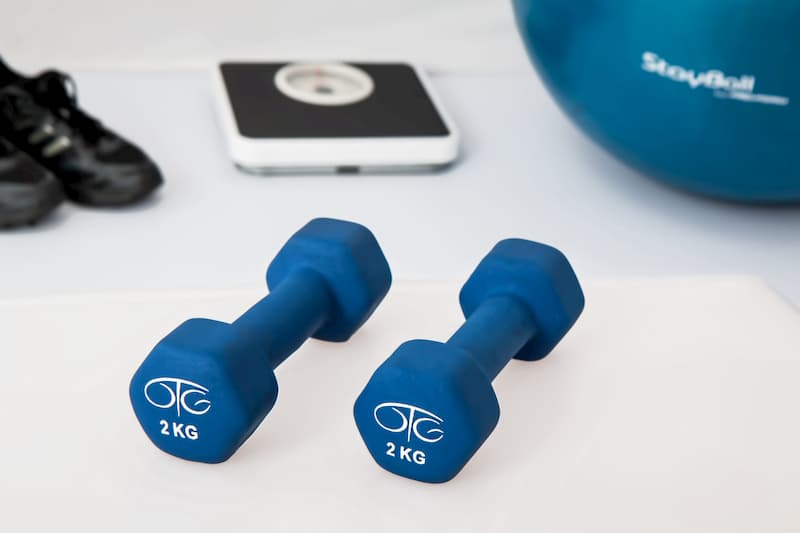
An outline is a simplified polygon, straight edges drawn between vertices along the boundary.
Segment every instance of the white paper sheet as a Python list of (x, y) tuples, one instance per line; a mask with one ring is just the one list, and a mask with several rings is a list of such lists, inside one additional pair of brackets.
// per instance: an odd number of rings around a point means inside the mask
[(155, 342), (186, 317), (203, 316), (231, 320), (259, 295), (251, 292), (70, 296), (0, 301), (0, 531), (142, 532), (147, 531), (331, 531), (354, 532), (399, 531), (686, 532), (798, 532), (800, 519), (800, 315), (757, 280), (736, 278), (603, 281), (587, 285), (587, 310), (575, 328), (551, 356), (538, 363), (512, 362), (494, 383), (503, 410), (498, 428), (461, 474), (447, 485), (428, 485), (393, 476), (374, 464), (360, 440), (351, 415), (352, 403), (373, 370), (401, 341), (412, 338), (446, 339), (461, 321), (454, 286), (398, 284), (374, 317), (348, 345), (309, 342), (277, 370), (281, 391), (275, 408), (255, 434), (228, 463), (217, 465), (196, 464), (167, 456), (153, 447), (138, 426), (127, 399), (128, 379)]

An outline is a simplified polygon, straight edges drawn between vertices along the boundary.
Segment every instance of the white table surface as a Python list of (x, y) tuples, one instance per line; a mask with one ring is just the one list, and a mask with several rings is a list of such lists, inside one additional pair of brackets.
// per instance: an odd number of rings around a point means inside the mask
[(127, 393), (130, 376), (158, 339), (190, 315), (231, 320), (264, 291), (68, 296), (0, 301), (0, 532), (17, 533), (58, 531), (88, 533), (167, 531), (216, 532), (457, 532), (734, 533), (795, 533), (800, 530), (800, 427), (796, 413), (800, 400), (800, 314), (756, 279), (650, 279), (586, 283), (587, 308), (578, 323), (549, 357), (537, 363), (511, 362), (494, 384), (503, 411), (498, 427), (464, 470), (449, 484), (429, 485), (394, 476), (375, 465), (359, 438), (352, 416), (352, 403), (372, 372), (402, 341), (413, 337), (445, 339), (462, 321), (456, 299), (457, 285), (397, 284), (371, 320), (349, 343), (334, 345), (312, 340), (276, 370), (281, 389), (275, 408), (234, 457), (220, 465), (193, 464), (161, 453), (146, 439), (131, 410)]
[(243, 288), (263, 287), (263, 273), (272, 253), (296, 229), (315, 216), (343, 217), (367, 224), (381, 241), (397, 279), (461, 281), (494, 242), (514, 235), (552, 243), (565, 251), (581, 277), (681, 274), (756, 274), (795, 303), (800, 303), (800, 207), (762, 208), (728, 205), (690, 196), (643, 178), (600, 151), (564, 119), (533, 74), (502, 76), (440, 75), (433, 80), (463, 133), (463, 159), (448, 172), (437, 175), (383, 177), (255, 177), (237, 172), (227, 159), (213, 110), (209, 83), (203, 71), (80, 71), (75, 73), (85, 107), (145, 147), (160, 164), (168, 181), (158, 196), (144, 205), (122, 210), (101, 210), (64, 206), (50, 221), (34, 228), (0, 234), (0, 297), (88, 291)]

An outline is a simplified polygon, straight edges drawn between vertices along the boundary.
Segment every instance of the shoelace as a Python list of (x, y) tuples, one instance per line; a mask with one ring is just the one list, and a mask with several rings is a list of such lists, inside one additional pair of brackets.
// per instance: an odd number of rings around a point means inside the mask
[(21, 88), (15, 87), (11, 89), (7, 89), (0, 93), (0, 114), (14, 131), (26, 137), (29, 144), (45, 158), (52, 158), (69, 149), (72, 145), (69, 132), (60, 132), (58, 126), (53, 122), (53, 118), (50, 112), (36, 101), (30, 94)]
[(20, 131), (36, 127), (46, 121), (47, 112), (35, 103), (31, 96), (21, 89), (5, 90), (0, 97), (0, 111), (7, 121), (13, 124), (14, 129)]
[(87, 141), (96, 142), (106, 133), (100, 121), (89, 115), (78, 107), (77, 90), (74, 80), (68, 75), (59, 71), (51, 70), (43, 73), (32, 80), (34, 88), (36, 99), (56, 113)]

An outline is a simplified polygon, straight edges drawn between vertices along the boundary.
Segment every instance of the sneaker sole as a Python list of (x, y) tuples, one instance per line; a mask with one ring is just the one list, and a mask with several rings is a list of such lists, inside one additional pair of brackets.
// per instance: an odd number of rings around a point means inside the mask
[(146, 179), (135, 188), (120, 188), (116, 189), (112, 187), (103, 191), (87, 191), (80, 187), (65, 185), (65, 195), (71, 201), (81, 205), (95, 207), (120, 207), (135, 204), (149, 196), (164, 183), (159, 170), (155, 166), (150, 173), (146, 174)]
[(10, 187), (0, 187), (0, 206), (5, 206), (0, 208), (0, 229), (8, 229), (28, 225), (34, 225), (50, 214), (57, 207), (62, 203), (65, 197), (60, 183), (56, 179), (51, 179), (44, 184), (39, 192), (39, 197), (36, 202), (32, 202), (27, 205), (18, 205), (19, 201), (13, 197), (17, 191)]

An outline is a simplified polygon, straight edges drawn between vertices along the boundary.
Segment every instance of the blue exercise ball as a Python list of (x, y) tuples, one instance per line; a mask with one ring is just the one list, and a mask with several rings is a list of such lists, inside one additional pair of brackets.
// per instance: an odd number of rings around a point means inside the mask
[(646, 174), (673, 185), (710, 197), (753, 203), (791, 203), (800, 201), (800, 70), (795, 61), (800, 50), (800, 0), (512, 0), (518, 26), (535, 67), (560, 106), (583, 131), (618, 158)]

